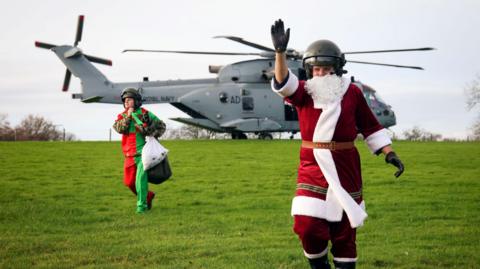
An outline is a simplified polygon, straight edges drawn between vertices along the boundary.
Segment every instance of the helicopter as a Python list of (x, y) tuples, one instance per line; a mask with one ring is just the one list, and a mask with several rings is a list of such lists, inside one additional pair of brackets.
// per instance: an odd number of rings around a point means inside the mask
[[(117, 83), (111, 81), (91, 63), (95, 63), (113, 66), (111, 60), (85, 54), (78, 46), (82, 38), (84, 15), (79, 15), (74, 45), (57, 45), (36, 41), (35, 47), (52, 50), (66, 67), (66, 71), (62, 91), (67, 92), (72, 74), (81, 80), (81, 93), (72, 93), (72, 99), (79, 99), (84, 103), (98, 102), (99, 103), (122, 104), (121, 95), (122, 90), (128, 87), (138, 88), (145, 104), (168, 103), (187, 114), (191, 117), (171, 118), (171, 120), (221, 133), (230, 133), (233, 139), (247, 139), (246, 133), (254, 133), (261, 139), (272, 139), (273, 132), (291, 132), (290, 139), (299, 129), (298, 117), (295, 108), (278, 97), (271, 89), (270, 83), (274, 75), (275, 51), (271, 48), (245, 40), (235, 36), (218, 36), (214, 38), (224, 38), (261, 50), (257, 53), (215, 52), (164, 50), (127, 49), (122, 52), (149, 52), (217, 55), (237, 55), (258, 56), (259, 58), (237, 62), (223, 66), (209, 65), (209, 73), (217, 74), (217, 78), (178, 80), (150, 81), (146, 76), (142, 81)], [(358, 81), (352, 80), (362, 91), (369, 106), (381, 124), (386, 128), (396, 124), (395, 114), (390, 105), (382, 100), (374, 89)], [(288, 67), (300, 79), (307, 79), (302, 63), (302, 52), (290, 48), (286, 50)], [(347, 52), (343, 54), (377, 53), (432, 50), (434, 48), (424, 48)], [(424, 70), (416, 66), (408, 66), (347, 60), (347, 62)]]

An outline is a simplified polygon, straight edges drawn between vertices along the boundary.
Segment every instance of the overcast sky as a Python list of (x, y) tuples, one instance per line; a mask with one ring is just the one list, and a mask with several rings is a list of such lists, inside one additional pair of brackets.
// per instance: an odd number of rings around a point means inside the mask
[[(464, 87), (480, 73), (480, 35), (476, 32), (480, 27), (480, 1), (470, 0), (448, 1), (444, 0), (386, 1), (381, 0), (357, 1), (263, 1), (249, 0), (239, 1), (187, 0), (165, 1), (85, 1), (49, 0), (35, 1), (3, 1), (0, 19), (0, 92), (1, 100), (0, 113), (7, 113), (11, 125), (15, 126), (28, 114), (42, 115), (83, 140), (106, 140), (111, 126), (116, 116), (122, 109), (122, 105), (100, 104), (85, 104), (71, 98), (71, 93), (80, 92), (80, 81), (73, 76), (69, 93), (61, 92), (65, 68), (53, 52), (34, 48), (35, 40), (61, 45), (74, 43), (78, 14), (85, 15), (83, 37), (79, 47), (88, 54), (113, 59), (113, 67), (97, 66), (113, 82), (137, 81), (146, 76), (153, 80), (200, 78), (213, 78), (208, 72), (208, 64), (227, 64), (252, 58), (247, 57), (207, 56), (197, 55), (121, 53), (126, 48), (252, 52), (258, 51), (233, 41), (211, 38), (218, 35), (233, 35), (271, 47), (270, 25), (280, 17), (291, 30), (290, 47), (302, 51), (312, 42), (319, 39), (331, 39), (344, 51), (410, 48), (432, 46), (436, 51), (386, 54), (366, 54), (346, 59), (423, 66), (424, 71), (353, 64), (347, 64), (348, 74), (376, 89), (387, 103), (392, 106), (397, 116), (397, 125), (391, 128), (397, 134), (416, 125), (445, 137), (466, 138), (478, 110), (466, 111)], [(145, 106), (163, 119), (187, 116), (168, 104)], [(168, 127), (179, 127), (178, 123), (166, 119)]]

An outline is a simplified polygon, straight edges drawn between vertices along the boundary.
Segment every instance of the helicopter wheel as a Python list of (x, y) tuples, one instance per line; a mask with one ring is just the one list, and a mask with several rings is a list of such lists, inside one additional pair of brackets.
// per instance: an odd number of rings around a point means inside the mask
[(247, 139), (247, 138), (246, 134), (245, 134), (241, 132), (233, 132), (231, 135), (233, 140), (238, 139)]
[(258, 139), (267, 140), (272, 140), (273, 138), (273, 136), (269, 133), (260, 133), (258, 137)]

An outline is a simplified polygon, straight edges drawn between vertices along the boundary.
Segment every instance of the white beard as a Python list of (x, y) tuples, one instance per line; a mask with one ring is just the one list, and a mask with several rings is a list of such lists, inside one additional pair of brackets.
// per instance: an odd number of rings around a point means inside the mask
[(305, 86), (308, 94), (310, 94), (314, 102), (314, 108), (326, 108), (327, 105), (335, 102), (341, 100), (343, 96), (348, 88), (349, 84), (346, 80), (341, 78), (336, 75), (326, 75), (321, 77), (316, 76), (311, 79), (307, 80)]

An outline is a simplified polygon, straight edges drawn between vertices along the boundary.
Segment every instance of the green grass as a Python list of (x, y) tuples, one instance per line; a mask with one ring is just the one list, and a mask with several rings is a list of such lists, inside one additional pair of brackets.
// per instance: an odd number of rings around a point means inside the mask
[[(149, 185), (157, 194), (152, 211), (144, 215), (135, 215), (135, 198), (122, 183), (122, 156), (119, 142), (32, 142), (0, 143), (0, 268), (140, 268), (308, 268), (299, 242), (292, 230), (293, 221), (290, 215), (290, 203), (294, 193), (300, 141), (227, 141), (165, 141), (164, 145), (170, 150), (170, 160), (174, 174), (173, 178), (161, 185)], [(372, 156), (362, 143), (357, 143), (362, 156), (364, 194), (369, 215), (364, 227), (358, 230), (357, 240), (359, 260), (356, 268), (478, 268), (480, 264), (479, 252), (480, 234), (480, 143), (427, 143), (397, 142), (394, 147), (406, 165), (406, 171), (398, 181), (393, 176), (395, 169), (385, 164), (383, 158)]]

